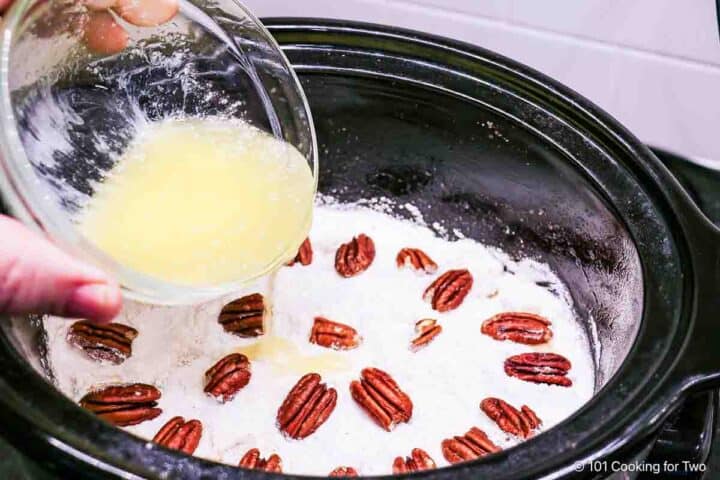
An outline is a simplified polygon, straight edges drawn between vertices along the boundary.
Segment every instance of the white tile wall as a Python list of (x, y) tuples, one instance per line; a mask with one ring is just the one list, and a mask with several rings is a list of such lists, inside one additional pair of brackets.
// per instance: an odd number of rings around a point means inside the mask
[[(606, 0), (602, 1), (572, 0), (553, 0), (549, 2), (540, 2), (533, 0), (514, 0), (510, 19), (513, 23), (593, 39), (607, 43), (683, 58), (720, 65), (720, 44), (714, 0)], [(548, 3), (553, 6), (547, 9)]]
[(577, 90), (607, 110), (645, 141), (692, 157), (704, 163), (720, 167), (720, 44), (714, 0), (341, 0), (305, 0), (290, 2), (283, 0), (244, 0), (260, 16), (306, 16), (351, 19), (399, 26), (433, 33), (473, 43), (509, 56), (540, 70)]

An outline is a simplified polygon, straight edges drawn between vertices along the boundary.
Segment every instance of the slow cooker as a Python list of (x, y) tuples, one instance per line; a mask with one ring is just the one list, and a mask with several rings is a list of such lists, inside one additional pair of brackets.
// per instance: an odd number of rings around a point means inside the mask
[[(581, 323), (595, 335), (596, 393), (590, 402), (561, 424), (513, 448), (470, 463), (410, 475), (414, 478), (445, 480), (467, 479), (598, 478), (612, 473), (599, 462), (629, 464), (644, 459), (667, 419), (688, 396), (720, 385), (720, 329), (716, 326), (720, 303), (720, 230), (707, 218), (679, 182), (645, 145), (599, 108), (576, 93), (530, 68), (481, 48), (419, 33), (365, 24), (322, 20), (273, 19), (266, 22), (300, 76), (314, 115), (321, 160), (320, 191), (348, 201), (371, 197), (386, 197), (416, 206), (431, 225), (461, 229), (465, 234), (518, 257), (531, 257), (549, 263), (570, 289)], [(278, 477), (193, 458), (155, 446), (102, 422), (60, 394), (47, 376), (42, 360), (42, 328), (38, 319), (4, 319), (0, 347), (0, 433), (24, 453), (65, 478), (167, 478), (260, 479)], [(714, 203), (720, 191), (703, 191)], [(621, 478), (633, 478), (638, 472), (620, 472)]]

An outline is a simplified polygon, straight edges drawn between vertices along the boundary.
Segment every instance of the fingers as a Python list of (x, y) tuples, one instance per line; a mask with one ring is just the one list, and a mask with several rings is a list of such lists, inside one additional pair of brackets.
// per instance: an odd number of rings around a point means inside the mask
[(108, 55), (119, 53), (127, 47), (129, 40), (129, 36), (125, 29), (117, 23), (112, 15), (107, 11), (98, 11), (91, 13), (85, 28), (84, 39), (86, 46), (91, 50), (96, 53)]
[(178, 0), (117, 0), (114, 10), (125, 20), (130, 23), (137, 26), (157, 26), (167, 22), (173, 18), (177, 13), (179, 9)]
[(145, 27), (161, 25), (172, 19), (179, 12), (179, 5), (178, 0), (85, 0), (85, 5), (92, 11), (85, 29), (84, 39), (87, 46), (93, 52), (106, 55), (116, 54), (125, 49), (129, 41), (129, 35), (122, 26), (118, 24), (108, 10), (110, 8), (128, 23), (138, 26)]
[(9, 7), (13, 0), (0, 0), (0, 14), (4, 13)]
[(66, 254), (41, 236), (32, 232), (16, 221), (0, 215), (0, 300), (0, 313), (13, 314), (46, 313), (101, 322), (108, 322), (117, 315), (121, 307), (121, 299), (119, 287), (100, 270), (82, 263)]
[(85, 0), (85, 4), (90, 10), (94, 10), (99, 11), (108, 9), (115, 6), (118, 0)]

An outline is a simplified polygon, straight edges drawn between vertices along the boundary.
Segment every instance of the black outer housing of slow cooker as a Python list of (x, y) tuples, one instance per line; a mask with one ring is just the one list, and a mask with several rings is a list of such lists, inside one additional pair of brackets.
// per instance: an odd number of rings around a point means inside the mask
[[(267, 23), (305, 83), (318, 73), (357, 74), (355, 65), (338, 60), (340, 51), (381, 52), (376, 69), (389, 77), (398, 60), (414, 66), (422, 82), (432, 81), (431, 67), (443, 69), (442, 75), (470, 75), (474, 72), (523, 93), (548, 112), (548, 118), (526, 120), (530, 128), (561, 128), (547, 119), (562, 119), (563, 128), (572, 128), (609, 153), (614, 162), (596, 164), (588, 157), (584, 166), (589, 182), (627, 227), (637, 247), (645, 281), (644, 314), (635, 343), (617, 372), (585, 407), (557, 427), (514, 448), (478, 461), (412, 475), (416, 478), (447, 480), (483, 478), (504, 479), (541, 478), (592, 478), (600, 476), (586, 469), (577, 472), (574, 466), (595, 459), (629, 461), (645, 457), (664, 420), (689, 393), (719, 385), (720, 375), (720, 330), (712, 323), (720, 310), (720, 233), (704, 216), (678, 182), (642, 143), (585, 98), (539, 73), (506, 58), (477, 47), (406, 30), (349, 22), (306, 19), (271, 19)], [(145, 442), (110, 427), (64, 398), (26, 363), (7, 338), (0, 338), (0, 432), (22, 451), (68, 478), (210, 478), (263, 479), (277, 476), (240, 469), (184, 456), (161, 448), (147, 448)], [(378, 186), (400, 194), (418, 182), (396, 183), (391, 175), (376, 179)], [(610, 179), (634, 181), (642, 187), (643, 199), (606, 182)], [(655, 215), (646, 219), (633, 208), (641, 203)], [(283, 478), (308, 478), (289, 475)]]

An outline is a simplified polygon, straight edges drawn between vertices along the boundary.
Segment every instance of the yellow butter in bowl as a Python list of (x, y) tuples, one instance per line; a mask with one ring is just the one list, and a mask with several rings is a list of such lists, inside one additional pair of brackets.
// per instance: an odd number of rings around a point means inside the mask
[(193, 118), (189, 119), (168, 119), (140, 126), (137, 136), (87, 204), (80, 218), (80, 228), (87, 238), (122, 265), (151, 276), (174, 283), (189, 285), (211, 285), (253, 278), (293, 256), (308, 232), (311, 222), (315, 183), (312, 170), (306, 158), (294, 147), (240, 120), (217, 118)]

